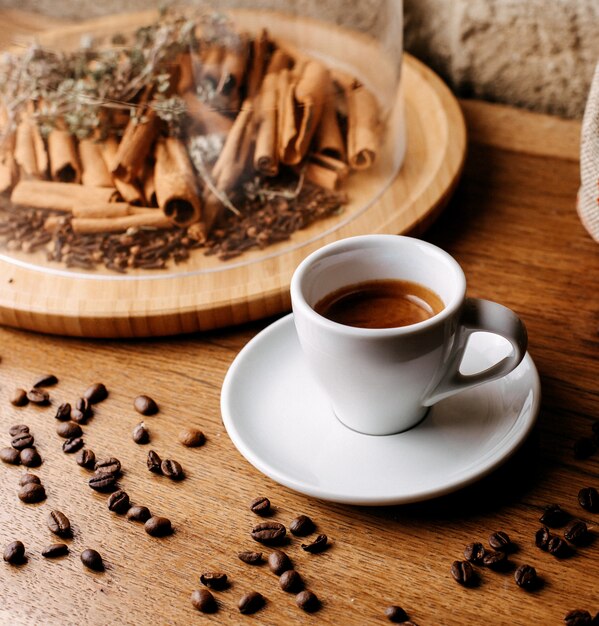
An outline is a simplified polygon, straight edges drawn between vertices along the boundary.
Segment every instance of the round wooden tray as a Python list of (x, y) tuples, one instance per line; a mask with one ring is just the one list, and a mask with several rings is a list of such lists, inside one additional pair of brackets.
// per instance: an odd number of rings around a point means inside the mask
[[(336, 239), (366, 233), (418, 234), (429, 226), (448, 201), (461, 172), (466, 150), (466, 135), (463, 117), (457, 101), (437, 75), (407, 53), (403, 60), (400, 93), (404, 105), (407, 140), (405, 159), (399, 172), (377, 199), (360, 210), (315, 223), (286, 242), (225, 262), (211, 258), (201, 271), (155, 272), (122, 277), (100, 273), (73, 272), (40, 262), (38, 266), (21, 258), (0, 257), (0, 324), (55, 334), (94, 337), (124, 337), (168, 335), (228, 326), (280, 313), (290, 309), (289, 286), (294, 267), (310, 252)], [(77, 36), (86, 30), (82, 24), (59, 33), (48, 34), (48, 41), (65, 41), (65, 36)], [(105, 29), (114, 28), (113, 18), (106, 22)], [(348, 190), (360, 194), (360, 189)]]

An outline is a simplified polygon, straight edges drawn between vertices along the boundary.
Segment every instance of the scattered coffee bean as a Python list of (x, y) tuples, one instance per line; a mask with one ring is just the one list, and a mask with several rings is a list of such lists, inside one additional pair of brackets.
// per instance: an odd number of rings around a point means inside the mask
[(150, 416), (155, 414), (159, 411), (158, 406), (154, 400), (150, 397), (146, 395), (140, 395), (135, 398), (134, 403), (134, 407), (136, 411), (145, 416)]
[(535, 536), (535, 545), (542, 550), (547, 551), (549, 542), (550, 538), (551, 540), (552, 535), (547, 527), (543, 527), (536, 531)]
[(87, 422), (88, 416), (77, 409), (73, 409), (71, 413), (71, 420), (74, 422), (78, 424), (84, 424)]
[(56, 428), (56, 432), (59, 436), (64, 438), (69, 439), (82, 436), (83, 432), (79, 424), (71, 421), (58, 423)]
[(209, 590), (205, 589), (199, 589), (193, 591), (191, 595), (191, 603), (197, 610), (203, 613), (213, 613), (217, 611), (218, 607), (215, 598)]
[(31, 447), (29, 448), (25, 448), (20, 451), (20, 460), (21, 464), (27, 467), (39, 467), (42, 463), (42, 459), (35, 447)]
[(40, 478), (36, 475), (29, 473), (24, 473), (21, 477), (19, 481), (19, 486), (23, 486), (27, 484), (41, 484), (41, 482)]
[(151, 516), (150, 510), (144, 506), (140, 506), (136, 505), (129, 508), (126, 514), (127, 519), (134, 521), (145, 523)]
[(475, 572), (471, 565), (468, 561), (463, 561), (457, 560), (452, 563), (450, 570), (452, 577), (460, 584), (466, 586), (471, 586), (475, 580)]
[(46, 499), (46, 494), (43, 485), (34, 483), (28, 483), (20, 488), (18, 495), (19, 499), (23, 502), (27, 504), (31, 504), (38, 503)]
[(267, 514), (270, 512), (271, 504), (269, 499), (265, 497), (258, 497), (253, 500), (250, 504), (250, 510), (256, 514), (262, 516)]
[(12, 439), (11, 444), (14, 449), (19, 450), (26, 448), (32, 447), (34, 444), (34, 437), (28, 432), (24, 432), (18, 434)]
[(538, 577), (535, 568), (527, 564), (523, 564), (517, 568), (514, 574), (515, 581), (518, 586), (526, 590), (532, 590), (536, 588), (538, 584)]
[(551, 504), (546, 507), (544, 512), (539, 519), (540, 522), (546, 526), (551, 527), (560, 527), (566, 524), (569, 519), (570, 515), (557, 504)]
[(275, 550), (269, 555), (268, 559), (268, 563), (269, 567), (274, 574), (280, 576), (284, 572), (293, 568), (291, 560), (288, 555), (284, 552), (280, 550)]
[(42, 550), (42, 556), (46, 558), (56, 558), (67, 555), (69, 551), (69, 549), (67, 545), (63, 543), (55, 543), (47, 547)]
[(588, 437), (582, 437), (575, 442), (574, 447), (574, 454), (575, 458), (583, 460), (593, 455), (596, 451), (596, 447), (592, 439)]
[(27, 392), (23, 388), (18, 388), (14, 390), (11, 396), (10, 401), (12, 405), (20, 407), (25, 406), (28, 402)]
[(39, 405), (44, 405), (49, 404), (49, 396), (48, 392), (42, 389), (32, 389), (27, 392), (27, 398), (31, 403)]
[(171, 523), (168, 518), (156, 516), (152, 516), (145, 522), (144, 527), (145, 530), (149, 535), (157, 537), (163, 537), (171, 534), (173, 531)]
[(212, 589), (219, 590), (225, 589), (228, 585), (228, 579), (227, 574), (219, 572), (205, 572), (200, 575), (200, 582), (204, 585)]
[(0, 458), (4, 463), (11, 464), (15, 465), (20, 464), (20, 453), (17, 449), (10, 447), (5, 447), (0, 450)]
[(303, 588), (303, 580), (300, 574), (295, 570), (291, 569), (283, 572), (280, 576), (279, 580), (279, 584), (282, 590), (286, 592), (290, 592), (295, 593), (299, 591)]
[(103, 492), (107, 492), (115, 490), (117, 479), (117, 475), (109, 473), (97, 473), (89, 479), (88, 484), (91, 488), (97, 491)]
[(311, 543), (307, 544), (301, 544), (301, 548), (305, 551), (311, 553), (319, 553), (325, 550), (328, 546), (328, 539), (327, 535), (323, 534), (319, 534)]
[(199, 430), (192, 428), (187, 428), (180, 432), (178, 438), (180, 443), (187, 447), (197, 447), (202, 446), (205, 442), (205, 436), (203, 432)]
[(55, 534), (62, 537), (68, 537), (71, 533), (71, 525), (67, 516), (59, 510), (53, 510), (48, 514), (47, 521), (47, 525), (50, 531)]
[(68, 403), (63, 403), (58, 406), (55, 416), (55, 420), (56, 419), (60, 421), (67, 422), (71, 419), (71, 405)]
[(488, 539), (489, 545), (495, 550), (502, 551), (506, 552), (512, 549), (513, 545), (509, 537), (505, 532), (501, 531), (496, 532), (491, 534)]
[(263, 557), (262, 552), (246, 551), (238, 553), (238, 558), (247, 564), (253, 565), (257, 565), (263, 563)]
[(464, 550), (464, 556), (467, 561), (473, 563), (481, 563), (484, 557), (485, 553), (485, 549), (482, 543), (476, 542), (467, 545)]
[(408, 621), (408, 616), (405, 610), (399, 606), (393, 605), (385, 608), (385, 615), (390, 622), (396, 623), (400, 623)]
[(89, 448), (85, 448), (80, 451), (76, 458), (76, 461), (78, 465), (86, 469), (94, 469), (96, 461), (95, 457), (95, 453)]
[(586, 510), (594, 513), (599, 511), (599, 493), (596, 488), (592, 487), (585, 487), (580, 490), (578, 494), (578, 501), (581, 507)]
[(549, 539), (547, 546), (547, 551), (558, 558), (563, 558), (571, 555), (571, 549), (565, 541), (558, 536), (554, 535)]
[(147, 466), (150, 472), (161, 474), (162, 472), (161, 466), (162, 462), (158, 454), (155, 451), (151, 450), (148, 453), (147, 462)]
[(320, 605), (319, 599), (317, 597), (314, 593), (308, 590), (304, 590), (297, 594), (296, 599), (296, 603), (299, 608), (307, 612), (313, 612), (317, 611)]
[(17, 540), (12, 542), (5, 547), (3, 557), (4, 561), (10, 564), (14, 565), (19, 564), (24, 562), (25, 556), (25, 547), (22, 542)]
[(307, 515), (301, 515), (292, 520), (289, 526), (291, 533), (297, 536), (305, 536), (313, 532), (315, 528), (315, 524)]
[(136, 425), (132, 432), (132, 437), (135, 443), (142, 445), (148, 443), (150, 439), (148, 430), (145, 426), (144, 421)]
[(265, 599), (260, 593), (255, 591), (251, 591), (251, 592), (244, 594), (238, 603), (238, 608), (241, 614), (252, 614), (256, 612), (265, 605)]
[(102, 556), (96, 550), (92, 549), (85, 549), (80, 556), (82, 562), (86, 567), (95, 571), (104, 571), (104, 566)]
[(579, 609), (574, 610), (570, 611), (564, 616), (564, 621), (567, 626), (583, 626), (592, 624), (592, 619), (591, 615), (588, 611)]
[(52, 386), (57, 384), (58, 380), (56, 376), (52, 374), (47, 374), (40, 377), (34, 382), (32, 386), (33, 388), (46, 387)]
[(108, 499), (107, 504), (109, 510), (118, 514), (125, 514), (129, 510), (130, 504), (130, 500), (129, 496), (126, 492), (122, 490), (118, 490), (111, 494)]
[(182, 480), (184, 477), (184, 472), (182, 467), (177, 461), (169, 459), (165, 459), (161, 464), (161, 468), (162, 474), (166, 476), (172, 480)]
[(486, 552), (482, 562), (484, 566), (496, 571), (500, 571), (506, 568), (508, 563), (506, 551), (505, 553), (503, 550)]
[(110, 458), (97, 461), (94, 468), (97, 474), (110, 474), (114, 475), (118, 477), (121, 471), (121, 464), (119, 460), (111, 456)]
[(74, 453), (78, 451), (83, 447), (84, 443), (83, 439), (80, 437), (73, 437), (68, 439), (63, 443), (62, 448), (63, 452), (69, 454)]
[(81, 397), (76, 401), (75, 405), (75, 409), (81, 413), (87, 418), (91, 417), (93, 413), (93, 410), (89, 401), (85, 398)]
[(251, 531), (251, 535), (254, 540), (267, 545), (279, 545), (284, 539), (286, 534), (286, 530), (283, 524), (276, 522), (264, 522), (255, 526)]
[(108, 391), (103, 383), (94, 383), (87, 388), (83, 394), (83, 398), (91, 404), (95, 404), (100, 402), (106, 399), (108, 395)]
[(575, 545), (581, 545), (585, 544), (589, 537), (588, 528), (586, 523), (580, 520), (573, 520), (564, 531), (564, 538)]
[(30, 431), (29, 427), (27, 425), (21, 424), (11, 426), (9, 430), (9, 436), (14, 437), (19, 434), (25, 433), (29, 433)]

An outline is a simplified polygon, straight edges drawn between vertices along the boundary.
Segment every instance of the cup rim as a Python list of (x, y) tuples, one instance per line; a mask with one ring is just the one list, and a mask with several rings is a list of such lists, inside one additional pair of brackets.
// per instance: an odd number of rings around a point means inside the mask
[[(401, 235), (381, 234), (355, 236), (342, 239), (323, 246), (310, 254), (302, 260), (293, 273), (290, 285), (290, 291), (292, 307), (294, 314), (299, 313), (306, 316), (310, 321), (332, 332), (367, 338), (383, 338), (393, 336), (409, 335), (427, 330), (442, 323), (457, 312), (464, 300), (466, 292), (466, 280), (462, 268), (454, 258), (440, 247), (417, 238)], [(423, 321), (405, 326), (385, 328), (363, 328), (346, 325), (328, 319), (315, 311), (305, 298), (303, 291), (303, 281), (308, 270), (315, 262), (336, 252), (360, 248), (362, 244), (392, 240), (408, 240), (413, 244), (433, 251), (444, 259), (454, 272), (458, 281), (455, 294), (439, 313)]]

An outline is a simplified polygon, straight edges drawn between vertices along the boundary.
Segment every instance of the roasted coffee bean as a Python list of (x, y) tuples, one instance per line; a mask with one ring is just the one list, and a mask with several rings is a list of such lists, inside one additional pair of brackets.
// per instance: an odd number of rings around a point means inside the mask
[(255, 591), (251, 591), (251, 592), (244, 594), (238, 603), (238, 608), (241, 614), (252, 614), (256, 612), (264, 606), (265, 602), (265, 598), (260, 593)]
[(385, 615), (390, 622), (396, 623), (400, 623), (408, 621), (408, 616), (405, 610), (399, 606), (393, 605), (385, 608)]
[(246, 551), (238, 553), (238, 558), (247, 564), (253, 565), (257, 565), (263, 563), (263, 557), (262, 552)]
[(36, 475), (29, 473), (24, 473), (21, 477), (19, 481), (19, 486), (23, 486), (27, 484), (41, 484), (41, 482), (40, 478)]
[(536, 588), (538, 584), (538, 577), (535, 568), (527, 564), (523, 564), (517, 568), (514, 574), (515, 581), (518, 586), (526, 590), (532, 590)]
[(219, 590), (225, 589), (228, 585), (228, 579), (227, 574), (219, 572), (205, 572), (200, 575), (200, 582), (204, 585), (212, 589)]
[(501, 531), (496, 532), (491, 534), (488, 539), (489, 545), (495, 550), (507, 552), (513, 548), (513, 545), (509, 537), (505, 532)]
[(303, 580), (300, 574), (295, 570), (291, 569), (283, 572), (280, 576), (279, 580), (279, 584), (282, 590), (286, 592), (291, 592), (295, 593), (299, 591), (303, 588)]
[(563, 558), (571, 555), (571, 550), (567, 543), (559, 536), (553, 535), (549, 540), (547, 546), (547, 551), (558, 558)]
[(149, 535), (157, 537), (163, 537), (171, 534), (173, 531), (171, 523), (168, 518), (157, 516), (152, 516), (145, 522), (144, 527), (145, 530)]
[(466, 586), (471, 586), (475, 580), (475, 572), (471, 565), (468, 561), (463, 561), (457, 560), (452, 563), (450, 570), (452, 577), (460, 584)]
[(88, 469), (94, 469), (96, 461), (95, 457), (95, 453), (89, 448), (85, 448), (80, 451), (76, 458), (77, 464), (82, 467)]
[(19, 434), (27, 433), (31, 432), (28, 426), (23, 424), (18, 424), (11, 427), (10, 426), (9, 432), (8, 430), (10, 437), (14, 437)]
[(508, 563), (506, 551), (505, 553), (503, 550), (486, 552), (482, 562), (484, 566), (488, 567), (488, 568), (493, 570), (500, 571), (506, 568)]
[(5, 547), (3, 557), (4, 561), (8, 562), (8, 563), (13, 565), (23, 563), (25, 558), (25, 547), (22, 542), (17, 540), (12, 542)]
[(47, 374), (40, 377), (34, 382), (32, 386), (33, 388), (46, 387), (52, 386), (57, 384), (58, 380), (56, 376), (52, 374)]
[(16, 450), (20, 450), (34, 446), (34, 437), (28, 432), (26, 433), (19, 433), (12, 439), (11, 444)]
[(92, 549), (85, 549), (80, 556), (82, 562), (86, 567), (95, 571), (104, 571), (104, 566), (102, 556), (96, 550)]
[(68, 537), (71, 533), (71, 525), (67, 516), (59, 510), (53, 510), (48, 514), (47, 521), (47, 525), (50, 531), (55, 534), (62, 537)]
[(100, 402), (106, 399), (108, 395), (108, 391), (103, 383), (94, 383), (87, 388), (83, 394), (83, 398), (91, 404), (95, 404)]
[(87, 422), (88, 416), (77, 409), (73, 409), (71, 413), (71, 420), (74, 422), (78, 424), (84, 424)]
[(286, 530), (283, 524), (276, 522), (264, 522), (255, 526), (251, 531), (251, 535), (254, 540), (267, 545), (279, 545), (284, 539), (286, 534)]
[(594, 513), (599, 511), (599, 494), (596, 488), (592, 487), (585, 487), (580, 490), (578, 494), (578, 501), (581, 507), (586, 510)]
[(32, 389), (27, 392), (27, 398), (31, 403), (39, 405), (44, 405), (49, 404), (49, 396), (48, 392), (42, 389)]
[(28, 483), (20, 488), (18, 495), (19, 499), (24, 503), (29, 504), (38, 503), (46, 499), (46, 494), (43, 485), (34, 483)]
[(543, 527), (536, 531), (535, 536), (535, 545), (542, 550), (547, 551), (549, 542), (550, 538), (551, 540), (552, 535), (547, 527)]
[(113, 457), (108, 458), (97, 461), (94, 468), (97, 474), (112, 474), (116, 476), (120, 475), (121, 469), (121, 464), (119, 460)]
[(161, 468), (162, 474), (166, 476), (172, 480), (182, 480), (184, 476), (183, 468), (177, 461), (169, 459), (165, 459), (161, 464)]
[(56, 432), (59, 436), (64, 438), (69, 439), (82, 436), (83, 432), (79, 424), (71, 421), (66, 422), (61, 422), (56, 426)]
[(284, 552), (280, 550), (275, 550), (269, 555), (268, 560), (268, 564), (271, 571), (275, 574), (279, 576), (284, 572), (293, 568), (291, 560), (288, 555)]
[(91, 488), (97, 491), (103, 492), (107, 492), (115, 490), (117, 479), (117, 475), (109, 473), (97, 473), (89, 479), (88, 484)]
[(83, 439), (80, 437), (73, 437), (68, 439), (63, 443), (62, 448), (63, 452), (69, 454), (74, 453), (78, 451), (83, 447), (84, 443)]
[(158, 454), (155, 451), (151, 450), (148, 453), (147, 462), (147, 466), (150, 472), (161, 474), (162, 472), (161, 466), (162, 462)]
[(565, 511), (557, 504), (551, 504), (546, 507), (544, 512), (539, 519), (540, 522), (546, 526), (551, 527), (560, 527), (566, 524), (569, 518), (569, 514)]
[(136, 425), (132, 432), (132, 437), (135, 443), (140, 444), (144, 444), (148, 443), (150, 439), (148, 430), (143, 422)]
[(130, 504), (130, 500), (129, 496), (126, 492), (122, 490), (118, 490), (111, 494), (108, 499), (107, 504), (109, 510), (118, 514), (125, 514), (129, 510)]
[(192, 428), (187, 428), (180, 432), (178, 438), (180, 443), (187, 447), (197, 447), (202, 446), (205, 442), (205, 436), (203, 432), (199, 430)]
[(327, 535), (323, 534), (319, 534), (311, 543), (305, 544), (301, 544), (301, 548), (305, 551), (311, 553), (319, 553), (325, 550), (328, 546), (328, 539)]
[(20, 464), (20, 451), (12, 447), (5, 447), (0, 450), (0, 458), (4, 463), (16, 465)]
[(63, 543), (55, 543), (47, 547), (42, 550), (42, 556), (46, 558), (56, 558), (67, 555), (69, 551), (69, 549), (67, 545)]
[(593, 624), (591, 615), (588, 611), (579, 609), (574, 610), (570, 611), (564, 616), (564, 621), (567, 626), (587, 626)]
[(271, 504), (269, 499), (265, 497), (258, 497), (253, 500), (250, 504), (250, 510), (256, 514), (262, 516), (267, 514), (270, 512)]
[(313, 532), (315, 528), (315, 524), (307, 515), (301, 515), (292, 520), (289, 526), (291, 533), (297, 536), (305, 536)]
[(304, 611), (309, 612), (313, 612), (317, 611), (320, 605), (319, 599), (317, 597), (314, 593), (308, 590), (304, 590), (297, 594), (296, 599), (296, 603), (298, 607)]
[(574, 445), (574, 454), (575, 458), (580, 459), (585, 459), (593, 455), (596, 451), (596, 447), (592, 439), (588, 437), (582, 437), (577, 440)]
[(25, 406), (28, 402), (27, 392), (23, 388), (18, 388), (14, 390), (11, 396), (10, 401), (12, 405), (20, 407)]
[(87, 418), (92, 416), (93, 412), (90, 402), (85, 398), (81, 397), (76, 401), (75, 405), (75, 409), (83, 414)]
[(191, 595), (191, 603), (197, 610), (203, 613), (213, 613), (217, 611), (218, 607), (215, 598), (209, 590), (205, 589), (199, 589), (193, 591)]
[(55, 419), (61, 421), (66, 422), (70, 421), (71, 417), (71, 405), (68, 403), (63, 403), (59, 405), (59, 406), (55, 415)]
[(151, 516), (151, 512), (148, 508), (144, 506), (140, 506), (136, 505), (129, 508), (126, 514), (127, 519), (134, 521), (145, 523)]
[(134, 403), (134, 407), (136, 411), (145, 416), (150, 416), (155, 414), (159, 411), (158, 406), (154, 400), (150, 397), (146, 395), (140, 395), (135, 398)]
[(564, 531), (564, 538), (575, 545), (583, 545), (589, 538), (588, 528), (585, 522), (578, 520), (573, 520)]
[(467, 545), (464, 550), (464, 558), (468, 561), (472, 563), (481, 563), (484, 557), (485, 553), (485, 549), (482, 543), (474, 542)]
[(25, 448), (20, 451), (20, 460), (21, 464), (27, 467), (39, 467), (42, 463), (42, 459), (35, 447), (31, 447), (29, 448)]

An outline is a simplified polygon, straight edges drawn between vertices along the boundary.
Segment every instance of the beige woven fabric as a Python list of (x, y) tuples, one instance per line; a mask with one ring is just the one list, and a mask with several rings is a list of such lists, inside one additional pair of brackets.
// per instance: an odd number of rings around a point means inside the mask
[(582, 128), (581, 147), (581, 186), (577, 203), (579, 216), (583, 224), (595, 241), (599, 242), (599, 62), (595, 71), (585, 111)]

